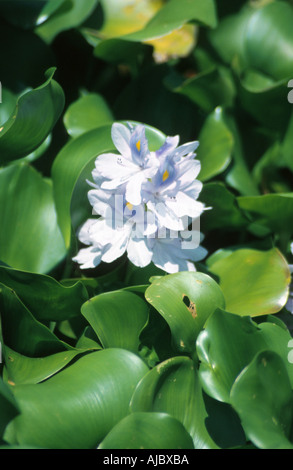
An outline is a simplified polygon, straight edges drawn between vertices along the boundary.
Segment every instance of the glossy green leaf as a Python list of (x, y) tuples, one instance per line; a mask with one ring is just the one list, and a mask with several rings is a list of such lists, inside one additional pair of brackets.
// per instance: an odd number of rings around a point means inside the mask
[(145, 296), (147, 300), (163, 317), (170, 327), (175, 347), (180, 352), (190, 353), (194, 352), (196, 338), (209, 316), (219, 307), (224, 308), (224, 297), (220, 288), (216, 282), (209, 276), (205, 274), (196, 272), (181, 272), (162, 277), (153, 281), (146, 291)]
[(21, 301), (12, 289), (0, 284), (0, 297), (1, 319), (3, 342), (3, 353), (5, 358), (6, 353), (5, 346), (23, 355), (34, 357), (40, 357), (59, 352), (65, 351), (72, 348), (57, 338), (48, 327), (36, 320), (31, 313)]
[(98, 351), (85, 355), (69, 366), (43, 383), (31, 385), (17, 385), (11, 388), (21, 410), (21, 415), (12, 422), (7, 430), (5, 437), (9, 443), (55, 449), (75, 449), (96, 448), (112, 428), (117, 423), (128, 414), (129, 403), (134, 389), (140, 379), (144, 376), (148, 369), (141, 359), (132, 353), (118, 348)]
[(208, 34), (209, 39), (213, 47), (224, 62), (230, 65), (237, 70), (247, 66), (244, 48), (244, 40), (248, 21), (255, 11), (249, 4), (246, 4), (235, 14), (224, 16), (219, 23), (218, 27), (211, 30)]
[[(131, 66), (134, 66), (142, 61), (144, 57), (149, 51), (151, 47), (145, 44), (138, 42), (128, 41), (124, 39), (116, 38), (111, 38), (104, 40), (96, 40), (96, 45), (94, 51), (94, 55), (98, 58), (113, 64), (127, 64)], [(87, 38), (89, 34), (85, 29), (84, 34)]]
[(245, 54), (251, 68), (259, 70), (265, 74), (271, 76), (277, 80), (285, 78), (291, 78), (293, 71), (292, 61), (293, 59), (293, 43), (292, 34), (293, 8), (288, 2), (281, 1), (279, 2), (272, 2), (257, 10), (250, 19), (247, 25), (244, 42)]
[(123, 419), (112, 429), (99, 446), (98, 449), (179, 449), (193, 449), (193, 443), (190, 436), (184, 427), (179, 421), (165, 413), (150, 413), (138, 412), (131, 414)]
[(245, 214), (239, 207), (235, 196), (227, 187), (224, 183), (215, 182), (205, 183), (200, 196), (200, 200), (204, 203), (206, 207), (211, 207), (211, 209), (204, 212), (201, 216), (201, 225), (203, 233), (206, 233), (210, 230), (222, 229), (225, 230), (236, 230), (249, 226), (249, 220), (245, 215)]
[(19, 98), (15, 109), (10, 118), (0, 127), (0, 147), (1, 163), (5, 163), (26, 156), (42, 144), (52, 130), (61, 114), (64, 106), (64, 95), (61, 87), (53, 78), (55, 70), (51, 69), (46, 72), (46, 80), (44, 84), (33, 90), (25, 93)]
[(31, 357), (22, 355), (5, 346), (5, 369), (3, 375), (7, 383), (11, 385), (26, 384), (35, 384), (47, 379), (65, 367), (77, 356), (84, 351), (72, 350), (64, 351), (56, 353), (43, 357)]
[(225, 122), (233, 136), (234, 143), (233, 156), (233, 163), (225, 179), (226, 183), (233, 188), (239, 193), (244, 196), (253, 196), (259, 194), (259, 189), (256, 183), (251, 176), (247, 159), (244, 147), (245, 138), (241, 134), (238, 122), (233, 114), (225, 113)]
[(199, 135), (199, 139), (200, 145), (197, 152), (197, 157), (201, 163), (201, 170), (198, 178), (202, 181), (206, 181), (223, 172), (227, 168), (231, 161), (231, 157), (233, 148), (233, 137), (226, 125), (223, 119), (221, 108), (217, 108), (207, 119)]
[(233, 104), (235, 96), (235, 86), (229, 70), (225, 67), (212, 64), (206, 69), (187, 79), (183, 78), (172, 70), (163, 83), (174, 92), (179, 93), (184, 95), (207, 113), (211, 113), (218, 107), (231, 107)]
[(113, 121), (113, 116), (111, 111), (104, 99), (103, 96), (96, 93), (84, 93), (78, 100), (74, 102), (68, 107), (64, 116), (64, 123), (68, 133), (72, 137), (76, 137), (95, 128), (105, 125)]
[(47, 42), (51, 43), (58, 34), (80, 25), (87, 19), (94, 10), (98, 2), (97, 0), (88, 0), (85, 2), (81, 2), (78, 0), (65, 0), (61, 5), (47, 21), (36, 28), (36, 33)]
[(258, 448), (265, 449), (293, 449), (293, 444), (290, 440), (290, 436), (292, 424), (293, 412), (292, 390), (286, 369), (283, 360), (275, 353), (271, 351), (264, 351), (256, 356), (254, 360), (246, 367), (237, 379), (231, 391), (231, 400), (232, 404), (240, 416), (246, 433), (249, 438)]
[(130, 407), (132, 412), (163, 412), (169, 414), (181, 422), (192, 437), (195, 448), (216, 448), (215, 444), (210, 437), (205, 428), (204, 421), (207, 415), (204, 406), (201, 387), (192, 360), (186, 357), (175, 357), (162, 362), (146, 374), (146, 375), (137, 386), (131, 401)]
[(149, 307), (147, 303), (134, 293), (123, 291), (115, 291), (101, 294), (91, 299), (84, 304), (81, 309), (83, 315), (89, 323), (97, 335), (104, 348), (116, 347), (126, 349), (137, 353), (140, 343), (139, 337), (142, 330), (148, 321), (148, 315)]
[[(190, 358), (179, 356), (163, 361), (147, 373), (137, 386), (132, 398), (130, 406), (132, 412), (166, 412), (180, 421), (192, 437), (195, 449), (202, 449), (206, 448), (215, 449), (220, 446), (229, 447), (245, 443), (245, 439), (239, 422), (227, 406), (211, 400), (203, 393), (200, 382), (198, 372)], [(217, 431), (217, 419), (221, 416), (223, 428), (221, 437)]]
[(69, 286), (64, 286), (52, 277), (45, 275), (18, 270), (0, 266), (0, 282), (15, 291), (18, 296), (38, 321), (54, 321), (59, 322), (80, 315), (80, 309), (82, 305), (88, 298), (87, 290), (81, 281), (77, 281)]
[(289, 235), (293, 235), (293, 228), (288, 222), (292, 216), (293, 212), (293, 193), (283, 193), (279, 194), (267, 194), (259, 196), (254, 196), (238, 197), (237, 200), (240, 208), (247, 213), (253, 223), (256, 223), (267, 228), (273, 233), (284, 232)]
[[(241, 78), (239, 82), (239, 95), (238, 93), (242, 108), (246, 111), (259, 122), (266, 127), (273, 129), (282, 130), (287, 124), (290, 114), (290, 108), (287, 99), (288, 91), (287, 86), (288, 80), (285, 79), (274, 82), (258, 72), (248, 70)], [(271, 109), (274, 109), (274, 115), (271, 115)]]
[[(83, 134), (66, 145), (63, 148), (57, 156), (52, 167), (52, 174), (55, 200), (59, 223), (65, 242), (67, 248), (69, 248), (71, 243), (72, 228), (71, 211), (71, 205), (73, 193), (79, 179), (82, 174), (82, 181), (79, 182), (84, 186), (86, 185), (86, 177), (91, 178), (90, 174), (94, 167), (94, 161), (98, 155), (107, 152), (114, 150), (114, 145), (111, 139), (111, 125), (107, 125)], [(147, 126), (146, 131), (146, 135), (149, 141), (150, 148), (153, 150), (157, 148), (164, 142), (164, 135), (152, 127)], [(90, 206), (87, 202), (87, 193), (83, 190), (83, 199), (79, 201), (80, 205), (86, 205), (90, 208)]]
[(63, 240), (57, 222), (51, 182), (43, 177), (33, 168), (23, 163), (0, 170), (0, 224), (2, 228), (0, 235), (0, 259), (12, 268), (39, 273), (47, 273), (63, 260), (66, 254)]
[(274, 248), (268, 251), (264, 251), (242, 248), (244, 249), (238, 249), (220, 258), (211, 256), (207, 261), (208, 267), (211, 273), (216, 276), (225, 298), (226, 304), (226, 309), (232, 313), (243, 315), (253, 316), (264, 315), (279, 312), (286, 303), (289, 294), (290, 274), (288, 265), (285, 259), (278, 249)]
[(7, 121), (13, 112), (14, 111), (17, 99), (16, 95), (8, 89), (1, 86), (1, 97), (2, 99), (0, 109), (0, 126)]
[(19, 414), (19, 410), (15, 399), (8, 386), (3, 382), (2, 378), (0, 378), (0, 406), (1, 410), (0, 417), (0, 440), (2, 439), (5, 429), (8, 424), (15, 416)]
[(293, 386), (292, 364), (287, 361), (288, 349), (288, 343), (290, 339), (290, 332), (279, 325), (268, 322), (264, 322), (258, 325), (252, 321), (250, 317), (243, 317), (218, 309), (209, 319), (206, 324), (205, 328), (198, 337), (197, 342), (197, 352), (200, 362), (199, 372), (204, 390), (212, 397), (223, 402), (230, 403), (230, 390), (241, 371), (248, 365), (259, 352), (270, 349), (280, 355), (283, 359), (288, 371)]

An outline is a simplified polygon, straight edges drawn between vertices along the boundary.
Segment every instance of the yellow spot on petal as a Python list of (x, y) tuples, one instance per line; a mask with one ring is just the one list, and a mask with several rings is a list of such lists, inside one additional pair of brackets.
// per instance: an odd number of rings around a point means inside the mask
[(133, 208), (133, 205), (130, 203), (128, 202), (127, 201), (126, 206), (131, 212)]
[(162, 178), (163, 182), (167, 180), (169, 177), (169, 172), (166, 170), (164, 173)]
[(140, 140), (136, 143), (136, 147), (139, 152), (141, 148), (141, 141)]

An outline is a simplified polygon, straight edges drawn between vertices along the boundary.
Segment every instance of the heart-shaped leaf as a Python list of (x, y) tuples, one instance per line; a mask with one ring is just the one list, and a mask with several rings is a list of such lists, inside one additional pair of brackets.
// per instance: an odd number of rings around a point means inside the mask
[(182, 272), (162, 277), (153, 281), (146, 291), (145, 296), (147, 300), (163, 317), (170, 327), (175, 347), (180, 352), (190, 353), (194, 352), (196, 338), (208, 318), (218, 307), (224, 308), (224, 296), (218, 284), (209, 276), (205, 274), (196, 272)]
[(101, 294), (89, 300), (82, 306), (81, 311), (97, 335), (104, 348), (116, 347), (126, 349), (137, 353), (140, 343), (139, 337), (141, 332), (148, 320), (148, 315), (149, 307), (147, 303), (134, 293), (123, 291), (115, 291)]

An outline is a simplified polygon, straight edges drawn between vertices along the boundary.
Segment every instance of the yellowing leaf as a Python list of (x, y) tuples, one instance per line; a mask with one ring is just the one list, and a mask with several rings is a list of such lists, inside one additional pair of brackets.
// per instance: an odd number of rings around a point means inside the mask
[(171, 58), (184, 57), (188, 55), (194, 47), (196, 43), (197, 27), (192, 24), (186, 24), (181, 27), (164, 36), (160, 37), (156, 39), (145, 41), (145, 43), (154, 46), (154, 57), (157, 62), (163, 62)]

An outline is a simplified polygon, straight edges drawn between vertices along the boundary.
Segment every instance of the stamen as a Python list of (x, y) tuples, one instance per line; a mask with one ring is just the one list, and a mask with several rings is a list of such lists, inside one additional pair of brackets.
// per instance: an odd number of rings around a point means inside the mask
[(164, 173), (162, 179), (164, 183), (169, 177), (169, 173), (167, 169)]

